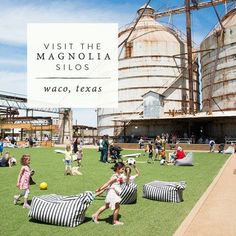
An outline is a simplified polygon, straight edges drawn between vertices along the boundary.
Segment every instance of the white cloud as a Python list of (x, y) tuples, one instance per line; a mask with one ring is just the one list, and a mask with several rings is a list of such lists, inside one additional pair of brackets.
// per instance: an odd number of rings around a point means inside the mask
[(18, 73), (6, 71), (0, 71), (0, 77), (1, 91), (5, 91), (8, 92), (21, 94), (26, 95), (26, 73)]
[(4, 59), (0, 58), (0, 65), (16, 66), (26, 66), (26, 60), (18, 59)]
[(59, 22), (63, 23), (76, 22), (116, 22), (124, 24), (130, 21), (130, 14), (126, 12), (120, 12), (113, 10), (105, 10), (101, 8), (80, 9), (76, 9), (76, 11), (68, 6), (64, 6), (62, 4), (57, 6), (57, 8), (51, 6), (40, 6), (36, 7), (31, 5), (19, 6), (13, 6), (1, 9), (0, 22), (0, 41), (9, 43), (13, 43), (26, 44), (26, 37), (27, 23), (33, 23), (37, 22), (44, 23), (51, 22), (55, 23)]

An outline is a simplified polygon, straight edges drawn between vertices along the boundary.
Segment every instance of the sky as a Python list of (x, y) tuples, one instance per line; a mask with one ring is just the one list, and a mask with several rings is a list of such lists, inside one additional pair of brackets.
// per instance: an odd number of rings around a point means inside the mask
[[(0, 0), (0, 91), (26, 95), (27, 79), (27, 48), (26, 35), (27, 23), (118, 23), (120, 27), (125, 25), (131, 22), (135, 19), (137, 10), (149, 1), (135, 0), (130, 1), (118, 0), (90, 0), (88, 1), (78, 0)], [(192, 22), (192, 40), (198, 44), (202, 41), (217, 22), (217, 18), (212, 7), (192, 12), (191, 18)], [(96, 109), (73, 109), (73, 124), (81, 124), (96, 127), (97, 123), (96, 118)], [(149, 5), (157, 11), (162, 11), (173, 8), (184, 6), (184, 0), (152, 0)], [(185, 14), (175, 15), (176, 16), (161, 18), (157, 20), (160, 22), (169, 22), (173, 24), (182, 31), (185, 32)], [(223, 15), (225, 10), (224, 5), (220, 5), (216, 7), (220, 15)]]

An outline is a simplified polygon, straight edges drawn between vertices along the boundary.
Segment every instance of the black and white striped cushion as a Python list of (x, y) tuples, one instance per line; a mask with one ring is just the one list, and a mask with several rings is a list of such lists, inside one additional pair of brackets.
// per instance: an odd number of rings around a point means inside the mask
[(137, 200), (137, 185), (132, 183), (128, 184), (124, 184), (124, 185), (121, 190), (121, 195), (120, 193), (121, 199), (122, 199), (120, 203), (123, 204), (131, 204), (136, 202)]
[(143, 197), (153, 200), (163, 201), (168, 202), (179, 202), (183, 201), (183, 189), (184, 191), (186, 185), (184, 181), (178, 182), (172, 182), (158, 181), (155, 181), (148, 183), (143, 186)]
[(53, 194), (33, 197), (31, 204), (31, 207), (29, 213), (29, 217), (47, 223), (56, 225), (73, 227), (77, 226), (83, 222), (85, 217), (85, 213), (87, 209), (91, 203), (93, 201), (94, 197), (93, 193), (88, 191), (79, 195), (69, 196), (64, 196)]

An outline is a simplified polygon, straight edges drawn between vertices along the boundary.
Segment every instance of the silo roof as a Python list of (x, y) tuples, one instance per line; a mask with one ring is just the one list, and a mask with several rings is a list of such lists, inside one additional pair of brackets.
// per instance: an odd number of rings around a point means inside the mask
[(149, 5), (147, 5), (147, 8), (146, 6), (146, 4), (145, 4), (139, 8), (138, 11), (145, 8), (146, 7), (146, 8), (146, 9), (150, 9), (155, 10)]
[[(140, 19), (135, 28), (135, 29), (130, 37), (130, 41), (134, 40), (139, 38), (140, 41), (145, 41), (150, 42), (154, 41), (156, 42), (160, 41), (175, 42), (181, 40), (177, 37), (177, 33), (174, 30), (167, 27), (156, 21), (152, 16), (148, 14), (149, 15), (143, 15)], [(122, 29), (119, 34), (119, 37), (122, 42), (122, 36), (126, 37), (126, 33), (127, 35), (133, 28), (136, 22), (132, 22), (126, 29)], [(145, 8), (145, 4), (144, 6), (140, 7), (138, 11), (139, 12), (140, 10)], [(148, 9), (152, 9), (154, 12), (154, 9), (148, 5), (147, 7)]]
[[(233, 9), (227, 13), (221, 20), (222, 24), (225, 28), (228, 28), (232, 26), (236, 26), (236, 9)], [(212, 35), (215, 31), (216, 30), (220, 30), (221, 28), (220, 24), (218, 22), (214, 28), (214, 29), (210, 31), (206, 38)]]
[(229, 27), (234, 25), (235, 27), (236, 23), (236, 9), (234, 9), (230, 11), (222, 18), (222, 23), (224, 27)]

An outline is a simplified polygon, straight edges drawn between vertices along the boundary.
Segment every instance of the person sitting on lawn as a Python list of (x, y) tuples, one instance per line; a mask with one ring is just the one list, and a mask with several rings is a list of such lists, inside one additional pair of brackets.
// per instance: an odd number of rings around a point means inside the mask
[(0, 160), (0, 167), (11, 167), (15, 165), (16, 165), (17, 161), (16, 160), (10, 153), (11, 152), (6, 152)]
[(177, 149), (175, 157), (175, 160), (183, 159), (186, 155), (182, 148), (182, 147), (179, 146)]
[(166, 163), (166, 152), (164, 147), (163, 146), (160, 152), (160, 159), (161, 157), (160, 161), (161, 166), (162, 165)]
[(174, 163), (176, 159), (183, 159), (186, 155), (182, 148), (183, 147), (178, 146), (176, 151), (173, 153), (169, 153), (169, 163)]

